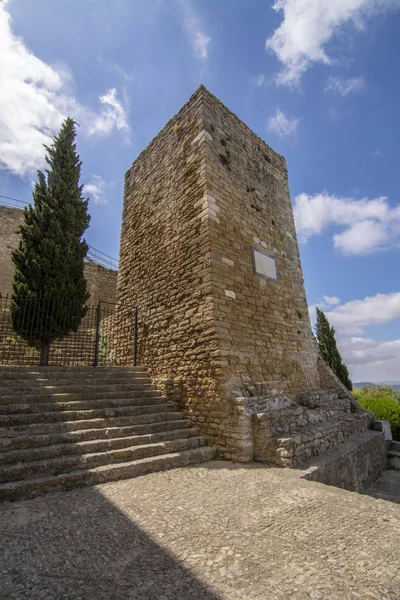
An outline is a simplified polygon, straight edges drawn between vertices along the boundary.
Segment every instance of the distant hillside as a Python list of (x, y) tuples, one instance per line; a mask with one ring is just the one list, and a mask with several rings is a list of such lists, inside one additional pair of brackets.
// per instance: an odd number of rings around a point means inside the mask
[(400, 390), (400, 382), (353, 382), (353, 386), (359, 388), (360, 388), (366, 385), (378, 385), (382, 383), (386, 384), (391, 386), (397, 390)]

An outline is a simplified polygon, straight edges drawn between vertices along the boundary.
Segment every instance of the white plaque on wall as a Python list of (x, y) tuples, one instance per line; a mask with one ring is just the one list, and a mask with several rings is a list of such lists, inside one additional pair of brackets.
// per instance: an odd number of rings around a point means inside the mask
[(255, 274), (265, 278), (273, 280), (278, 282), (278, 275), (276, 261), (274, 257), (270, 255), (260, 251), (252, 247), (253, 265)]

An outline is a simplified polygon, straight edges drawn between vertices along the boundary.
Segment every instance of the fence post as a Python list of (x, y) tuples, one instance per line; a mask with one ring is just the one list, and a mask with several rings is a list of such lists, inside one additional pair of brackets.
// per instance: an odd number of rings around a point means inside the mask
[(134, 366), (137, 366), (137, 355), (138, 335), (138, 310), (136, 307), (135, 311), (135, 315), (134, 334)]
[[(2, 317), (1, 332), (0, 330), (2, 341), (2, 351), (1, 364), (5, 364), (2, 362), (4, 361), (6, 345), (5, 342), (5, 336), (4, 334), (6, 330), (5, 323), (7, 306), (8, 304), (8, 295), (7, 293), (5, 300), (4, 309), (2, 305), (2, 310), (3, 314)], [(12, 322), (11, 319), (11, 311), (10, 314), (10, 323)], [(2, 304), (2, 298), (1, 300), (1, 306)]]
[(101, 307), (101, 302), (100, 300), (96, 309), (96, 322), (95, 343), (95, 353), (93, 365), (95, 367), (99, 366), (98, 365), (98, 350), (100, 334), (100, 329)]

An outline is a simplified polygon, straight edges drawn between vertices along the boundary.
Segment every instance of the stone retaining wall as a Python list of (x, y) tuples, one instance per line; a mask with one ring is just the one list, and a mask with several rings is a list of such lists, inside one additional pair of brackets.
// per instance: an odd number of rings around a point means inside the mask
[[(12, 294), (12, 283), (14, 275), (14, 263), (12, 262), (11, 253), (18, 246), (19, 240), (19, 228), (23, 221), (23, 211), (19, 208), (9, 207), (0, 205), (0, 292), (3, 297)], [(86, 278), (90, 295), (88, 303), (96, 306), (99, 300), (115, 302), (116, 297), (117, 271), (105, 268), (91, 260), (85, 262), (84, 274)]]
[(115, 303), (116, 299), (116, 292), (118, 271), (109, 269), (89, 259), (85, 262), (84, 269), (84, 274), (87, 281), (88, 290), (90, 295), (89, 302), (92, 306), (97, 306), (99, 301)]
[(4, 296), (12, 294), (12, 283), (14, 275), (14, 264), (11, 259), (11, 252), (18, 246), (19, 240), (19, 227), (22, 223), (23, 219), (23, 212), (21, 209), (8, 207), (0, 205), (0, 293)]
[(346, 489), (351, 491), (362, 492), (372, 484), (389, 466), (386, 444), (383, 435), (379, 432), (371, 431), (365, 436), (355, 436), (346, 446), (338, 447), (313, 460), (303, 478)]

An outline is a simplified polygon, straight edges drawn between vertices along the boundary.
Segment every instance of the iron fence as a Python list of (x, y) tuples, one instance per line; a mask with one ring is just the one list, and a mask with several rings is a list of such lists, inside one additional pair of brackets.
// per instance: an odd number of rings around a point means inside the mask
[(60, 298), (33, 298), (19, 299), (15, 303), (10, 295), (0, 299), (0, 365), (39, 365), (42, 345), (49, 342), (48, 361), (49, 366), (131, 366), (136, 364), (138, 327), (137, 308), (128, 305), (101, 301), (97, 306), (88, 305), (83, 308), (72, 301)]

